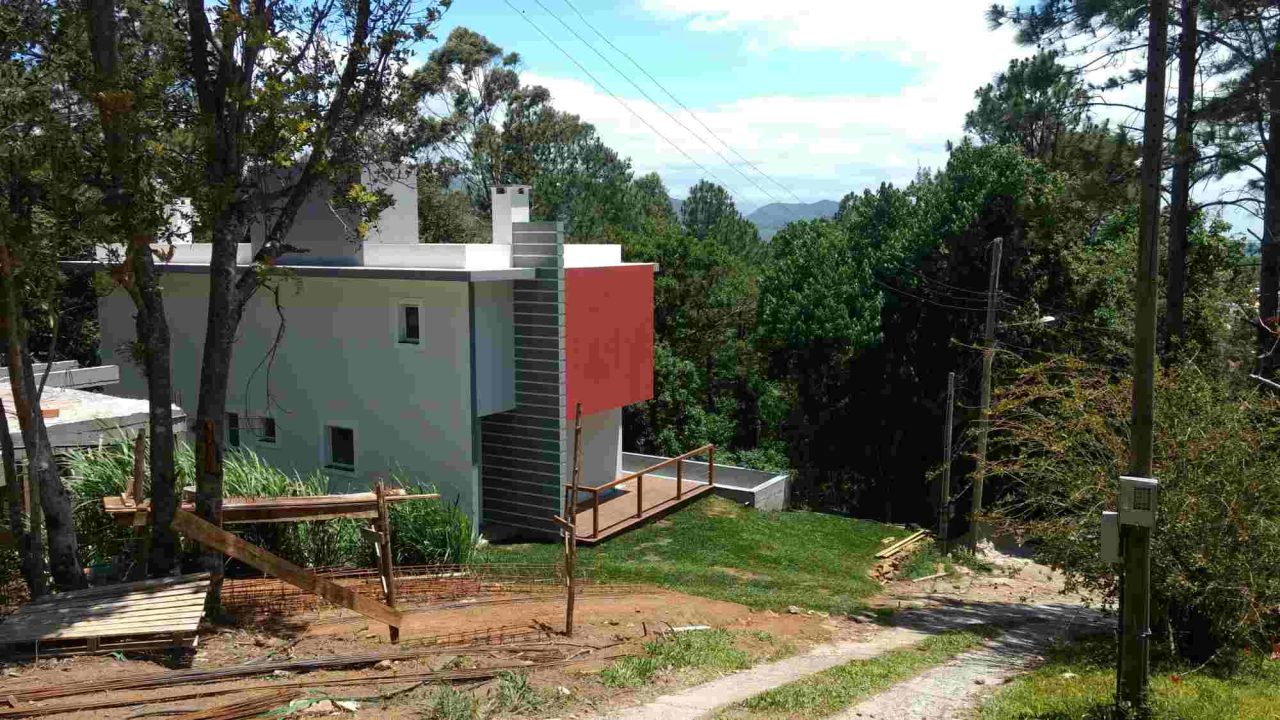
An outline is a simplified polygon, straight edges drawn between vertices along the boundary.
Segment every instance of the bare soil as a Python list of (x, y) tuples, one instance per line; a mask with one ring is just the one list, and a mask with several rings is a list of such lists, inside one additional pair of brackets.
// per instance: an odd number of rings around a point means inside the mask
[[(552, 700), (540, 715), (555, 716), (562, 711), (600, 710), (630, 704), (648, 692), (666, 689), (700, 678), (662, 677), (655, 687), (632, 691), (605, 688), (596, 675), (619, 654), (640, 652), (644, 643), (672, 627), (703, 625), (734, 630), (763, 631), (796, 650), (865, 631), (850, 621), (835, 621), (817, 614), (755, 612), (741, 605), (658, 590), (629, 591), (624, 595), (578, 599), (573, 643), (609, 648), (572, 665), (538, 669), (530, 673), (530, 683)], [(0, 679), (0, 711), (5, 696), (37, 687), (138, 676), (178, 668), (213, 669), (269, 658), (273, 660), (300, 659), (392, 651), (386, 627), (358, 616), (330, 612), (303, 624), (298, 617), (267, 625), (206, 628), (195, 653), (78, 657), (6, 664)], [(247, 692), (155, 703), (146, 700), (187, 692), (251, 688), (306, 679), (386, 678), (448, 668), (477, 668), (516, 663), (523, 658), (494, 645), (392, 663), (391, 667), (300, 674), (281, 673), (198, 687), (186, 686), (158, 690), (85, 695), (51, 700), (44, 704), (88, 702), (107, 698), (138, 701), (130, 707), (64, 713), (56, 717), (113, 720), (154, 713), (201, 709), (250, 697)], [(559, 632), (564, 626), (564, 598), (556, 597), (527, 602), (477, 603), (472, 607), (414, 611), (400, 634), (406, 648), (413, 647), (412, 639), (538, 623)], [(435, 690), (429, 687), (407, 692), (415, 683), (407, 682), (314, 687), (301, 691), (307, 695), (360, 699), (358, 718), (418, 717)], [(480, 697), (491, 691), (495, 682), (472, 684)], [(758, 648), (743, 648), (765, 656), (773, 647), (760, 640)], [(396, 698), (380, 703), (379, 694), (403, 692)]]

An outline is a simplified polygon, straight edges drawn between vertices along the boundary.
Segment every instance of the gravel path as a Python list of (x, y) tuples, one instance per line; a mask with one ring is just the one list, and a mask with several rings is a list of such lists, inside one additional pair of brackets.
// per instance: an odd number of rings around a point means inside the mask
[(899, 684), (850, 709), (836, 715), (830, 720), (957, 720), (970, 717), (982, 699), (998, 685), (1034, 665), (1040, 658), (1040, 653), (1056, 639), (1072, 632), (1100, 624), (1100, 615), (1083, 612), (1073, 623), (1064, 624), (1061, 619), (1031, 622), (1006, 629), (1000, 636), (981, 649), (960, 655), (949, 662)]
[(609, 720), (685, 720), (702, 717), (719, 708), (849, 661), (868, 658), (916, 643), (925, 637), (924, 630), (894, 627), (886, 629), (864, 642), (844, 642), (818, 646), (803, 654), (777, 662), (761, 665), (673, 694), (662, 696), (647, 704), (619, 711), (606, 716)]
[[(986, 687), (976, 682), (999, 672), (1014, 672), (1024, 663), (1034, 660), (1045, 643), (1090, 613), (1076, 604), (1020, 605), (1001, 603), (978, 603), (904, 611), (895, 616), (893, 624), (864, 641), (835, 643), (819, 646), (802, 655), (755, 667), (633, 707), (606, 715), (607, 720), (687, 720), (705, 717), (720, 708), (846, 662), (867, 659), (914, 644), (929, 635), (974, 624), (994, 624), (1007, 630), (992, 646), (960, 657), (973, 660), (953, 668), (952, 662), (926, 674), (938, 673), (936, 687), (914, 690), (904, 687), (915, 680), (895, 687), (867, 703), (884, 700), (884, 709), (864, 711), (857, 707), (849, 713), (872, 712), (879, 718), (939, 718), (936, 714), (895, 714), (893, 702), (907, 703), (911, 692), (946, 694)], [(854, 713), (837, 717), (860, 717)], [(902, 699), (893, 699), (901, 691)]]

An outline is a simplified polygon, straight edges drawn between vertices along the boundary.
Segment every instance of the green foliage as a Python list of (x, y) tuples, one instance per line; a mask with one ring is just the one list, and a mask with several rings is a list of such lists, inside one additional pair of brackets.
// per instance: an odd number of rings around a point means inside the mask
[[(645, 583), (695, 595), (737, 602), (759, 609), (785, 610), (791, 605), (835, 613), (850, 613), (864, 609), (863, 600), (880, 591), (880, 586), (867, 576), (883, 538), (901, 533), (897, 529), (877, 523), (813, 512), (762, 512), (711, 496), (664, 518), (595, 547), (579, 549), (579, 564), (592, 568), (592, 577), (601, 582)], [(554, 563), (562, 550), (555, 544), (489, 546), (484, 556), (487, 562)]]
[(431, 698), (426, 708), (425, 716), (426, 720), (478, 720), (480, 716), (480, 708), (478, 700), (471, 694), (454, 688), (450, 686), (441, 686)]
[[(1280, 400), (1193, 367), (1180, 367), (1161, 372), (1157, 383), (1155, 476), (1161, 480), (1160, 527), (1153, 537), (1152, 606), (1156, 640), (1192, 658), (1231, 662), (1239, 648), (1267, 649), (1280, 631), (1280, 554), (1280, 482), (1276, 476), (1276, 418)], [(995, 462), (988, 480), (999, 498), (999, 519), (1014, 531), (1038, 541), (1040, 557), (1065, 571), (1070, 581), (1114, 599), (1117, 576), (1099, 559), (1098, 516), (1103, 509), (1114, 509), (1117, 477), (1126, 469), (1131, 389), (1128, 378), (1064, 357), (1028, 367), (998, 392), (993, 414), (992, 454)]]
[[(131, 530), (119, 526), (102, 509), (102, 497), (121, 494), (132, 471), (132, 443), (122, 440), (87, 449), (73, 448), (66, 452), (67, 482), (73, 496), (76, 529), (81, 541), (80, 546), (86, 565), (102, 565), (126, 559), (135, 543)], [(475, 549), (473, 527), (467, 515), (456, 505), (430, 500), (391, 504), (393, 551), (399, 564), (440, 563), (470, 563)], [(372, 549), (359, 533), (359, 520), (339, 519), (315, 522), (254, 524), (236, 527), (244, 538), (303, 567), (367, 566), (373, 562)], [(271, 465), (249, 449), (239, 448), (226, 453), (224, 469), (227, 496), (254, 497), (289, 497), (319, 495), (329, 493), (329, 478), (318, 472), (309, 475), (289, 474)], [(195, 459), (190, 445), (180, 444), (176, 452), (178, 485), (182, 487), (192, 477)], [(389, 485), (404, 487), (410, 492), (431, 492), (402, 473), (394, 473)]]
[(503, 671), (498, 675), (498, 685), (489, 708), (490, 712), (513, 713), (529, 713), (536, 712), (544, 707), (547, 703), (547, 699), (535, 688), (530, 684), (526, 673)]
[(997, 632), (986, 626), (972, 631), (952, 631), (929, 638), (908, 649), (892, 651), (868, 660), (855, 660), (751, 697), (719, 713), (716, 717), (723, 720), (779, 718), (795, 719), (828, 717), (861, 700), (975, 647)]
[(994, 83), (982, 87), (976, 93), (977, 107), (965, 116), (965, 130), (975, 134), (982, 142), (990, 144), (1008, 144), (1020, 147), (1027, 157), (1042, 159), (1052, 156), (1060, 136), (1065, 132), (1077, 129), (1085, 120), (1088, 97), (1079, 75), (1058, 63), (1056, 53), (1041, 52), (1031, 58), (1011, 60), (1007, 70), (999, 75)]
[(635, 687), (649, 683), (660, 673), (692, 668), (717, 673), (724, 673), (749, 667), (751, 663), (747, 653), (735, 647), (733, 635), (723, 628), (679, 633), (646, 643), (644, 655), (622, 658), (600, 672), (600, 677), (605, 686), (614, 688)]
[[(982, 720), (1106, 720), (1111, 717), (1115, 688), (1114, 641), (1100, 638), (1076, 643), (1055, 645), (1046, 654), (1046, 663), (1029, 674), (1012, 681), (984, 704), (978, 717)], [(1280, 718), (1275, 702), (1275, 689), (1280, 682), (1280, 663), (1256, 657), (1249, 660), (1233, 675), (1227, 676), (1204, 669), (1196, 670), (1179, 663), (1157, 658), (1151, 684), (1152, 715), (1162, 720), (1257, 720)]]

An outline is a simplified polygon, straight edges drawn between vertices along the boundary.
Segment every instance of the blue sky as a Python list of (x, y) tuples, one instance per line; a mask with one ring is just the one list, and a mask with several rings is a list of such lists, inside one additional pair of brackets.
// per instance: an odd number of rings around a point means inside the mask
[[(945, 142), (959, 138), (973, 91), (1002, 69), (1011, 57), (1028, 52), (1016, 46), (1006, 32), (989, 32), (982, 15), (990, 0), (921, 0), (893, 3), (858, 0), (539, 0), (471, 0), (455, 0), (439, 29), (441, 39), (455, 26), (468, 26), (522, 57), (525, 81), (549, 87), (555, 105), (591, 121), (609, 145), (630, 158), (637, 172), (658, 171), (677, 197), (703, 176), (730, 187), (742, 207), (749, 209), (771, 201), (834, 199), (883, 181), (908, 182), (921, 167), (936, 167), (945, 161)], [(640, 92), (559, 21), (563, 20), (694, 132), (690, 132), (651, 105)], [(603, 42), (591, 25), (624, 50), (697, 115), (691, 118), (627, 60)], [(702, 128), (697, 119), (714, 129), (717, 135), (773, 179), (763, 178)], [(607, 94), (611, 90), (680, 148), (676, 150)], [(551, 36), (608, 89), (602, 89), (528, 22)]]
[[(1009, 30), (990, 30), (984, 16), (992, 0), (505, 0), (455, 0), (437, 31), (442, 39), (456, 26), (467, 26), (522, 57), (524, 82), (550, 88), (555, 106), (593, 123), (606, 143), (631, 160), (636, 173), (659, 171), (673, 196), (682, 197), (690, 185), (705, 177), (728, 187), (744, 212), (766, 203), (835, 199), (885, 181), (906, 184), (923, 168), (940, 168), (946, 161), (946, 143), (962, 138), (964, 115), (973, 105), (973, 91), (992, 80), (1013, 58), (1031, 55), (1031, 49), (1016, 45)], [(696, 114), (691, 116), (597, 35), (596, 29), (634, 59)], [(1143, 88), (1135, 86), (1110, 99), (1141, 106)], [(1109, 74), (1142, 64), (1141, 53), (1135, 53), (1102, 72)], [(678, 123), (648, 102), (628, 77), (677, 118)], [(594, 80), (535, 29), (534, 24), (583, 65)], [(1129, 111), (1112, 111), (1111, 121), (1137, 125)], [(1199, 189), (1198, 196), (1214, 197), (1232, 182)], [(1239, 229), (1257, 224), (1235, 212), (1227, 214)], [(768, 174), (767, 179), (739, 159), (734, 151)], [(644, 119), (643, 123), (608, 93), (612, 92)], [(593, 48), (606, 56), (626, 77), (618, 74)], [(703, 123), (713, 129), (720, 140), (703, 130)]]

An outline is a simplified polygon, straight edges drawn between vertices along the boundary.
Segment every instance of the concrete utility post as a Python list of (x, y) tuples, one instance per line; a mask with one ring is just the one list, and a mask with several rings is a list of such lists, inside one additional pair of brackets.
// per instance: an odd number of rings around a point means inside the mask
[[(1135, 307), (1135, 338), (1133, 400), (1131, 428), (1130, 475), (1139, 478), (1151, 478), (1154, 452), (1154, 393), (1156, 366), (1156, 304), (1161, 191), (1161, 159), (1164, 135), (1165, 73), (1167, 46), (1168, 0), (1150, 0), (1145, 112), (1141, 175), (1141, 200), (1139, 210), (1139, 245)], [(1148, 692), (1150, 620), (1150, 545), (1154, 513), (1150, 525), (1124, 523), (1125, 479), (1121, 479), (1121, 537), (1123, 572), (1121, 592), (1121, 630), (1117, 680), (1119, 709), (1148, 715)]]
[(942, 544), (944, 554), (948, 549), (949, 525), (950, 514), (953, 423), (953, 416), (955, 388), (955, 371), (948, 373), (947, 397), (946, 401), (943, 456), (943, 470), (941, 494), (939, 510), (939, 540)]
[(1002, 251), (1002, 237), (993, 240), (990, 270), (988, 300), (984, 338), (982, 380), (977, 448), (977, 464), (973, 486), (970, 539), (970, 550), (976, 554), (982, 537), (978, 518), (983, 508), (983, 494), (987, 460), (987, 448), (990, 419), (991, 381), (995, 344), (996, 315), (999, 280), (999, 270)]

